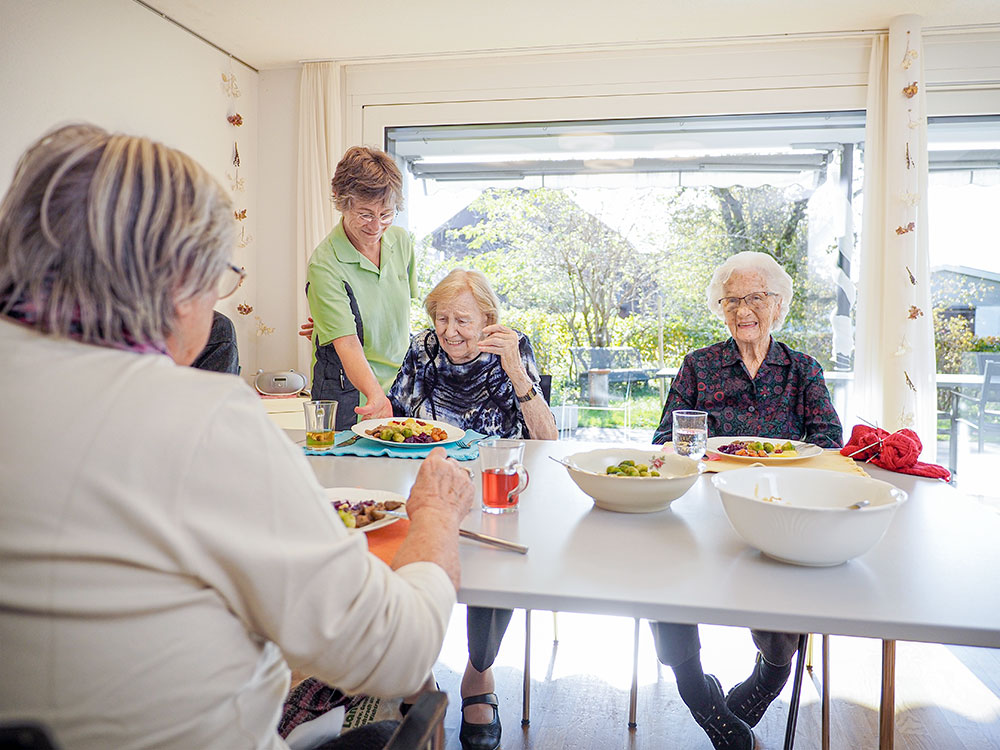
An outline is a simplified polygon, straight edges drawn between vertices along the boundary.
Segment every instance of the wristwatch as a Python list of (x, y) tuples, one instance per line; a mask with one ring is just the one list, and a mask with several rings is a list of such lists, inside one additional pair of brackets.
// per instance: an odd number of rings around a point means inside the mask
[(527, 393), (523, 396), (515, 394), (516, 398), (519, 403), (525, 403), (531, 400), (536, 396), (536, 390), (532, 386)]

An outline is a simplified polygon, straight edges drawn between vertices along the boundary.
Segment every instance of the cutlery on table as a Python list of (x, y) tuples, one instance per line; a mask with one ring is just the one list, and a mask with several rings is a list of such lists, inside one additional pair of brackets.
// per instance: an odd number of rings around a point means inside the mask
[(354, 444), (358, 440), (360, 439), (360, 435), (354, 434), (346, 440), (340, 443), (335, 444), (333, 447), (338, 448)]
[(461, 448), (469, 448), (473, 445), (485, 439), (485, 437), (464, 437), (458, 441), (456, 445)]
[[(459, 535), (482, 543), (522, 554), (526, 554), (528, 550), (527, 546), (503, 539), (459, 528)], [(405, 519), (409, 518), (405, 512), (384, 510), (385, 515)]]

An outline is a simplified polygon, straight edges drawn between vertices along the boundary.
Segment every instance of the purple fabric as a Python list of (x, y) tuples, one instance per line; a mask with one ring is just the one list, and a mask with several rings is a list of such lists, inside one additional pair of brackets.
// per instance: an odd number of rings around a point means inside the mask
[[(26, 297), (21, 297), (13, 302), (5, 314), (9, 318), (22, 324), (35, 328), (44, 333), (50, 333), (40, 318), (40, 309), (42, 305)], [(128, 332), (124, 332), (125, 344), (105, 344), (110, 347), (142, 354), (168, 354), (167, 350), (165, 345), (146, 342), (140, 342), (133, 339)], [(77, 311), (68, 333), (68, 337), (82, 342), (82, 329)], [(10, 298), (0, 297), (0, 308), (5, 306)], [(45, 288), (49, 289), (51, 285), (47, 284)]]
[(734, 340), (730, 339), (693, 352), (686, 356), (671, 386), (653, 442), (661, 444), (672, 440), (672, 412), (681, 409), (703, 410), (708, 413), (709, 437), (746, 435), (805, 441), (826, 448), (840, 448), (843, 440), (842, 426), (832, 404), (821, 367), (815, 359), (773, 339), (767, 354), (754, 379), (750, 378)]

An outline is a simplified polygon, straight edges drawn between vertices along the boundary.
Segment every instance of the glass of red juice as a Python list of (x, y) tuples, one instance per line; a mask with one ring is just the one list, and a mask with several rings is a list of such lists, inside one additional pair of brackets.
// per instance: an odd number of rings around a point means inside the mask
[(479, 452), (482, 481), (482, 507), (484, 512), (496, 514), (512, 512), (517, 510), (520, 493), (528, 486), (529, 478), (528, 473), (523, 464), (524, 442), (519, 440), (489, 438), (479, 444)]

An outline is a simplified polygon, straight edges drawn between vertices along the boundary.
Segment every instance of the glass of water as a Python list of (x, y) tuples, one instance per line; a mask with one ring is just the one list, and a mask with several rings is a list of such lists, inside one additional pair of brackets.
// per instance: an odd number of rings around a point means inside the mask
[(697, 460), (705, 456), (707, 441), (707, 413), (703, 411), (689, 410), (675, 410), (672, 415), (673, 425), (673, 445), (676, 454), (688, 457)]

